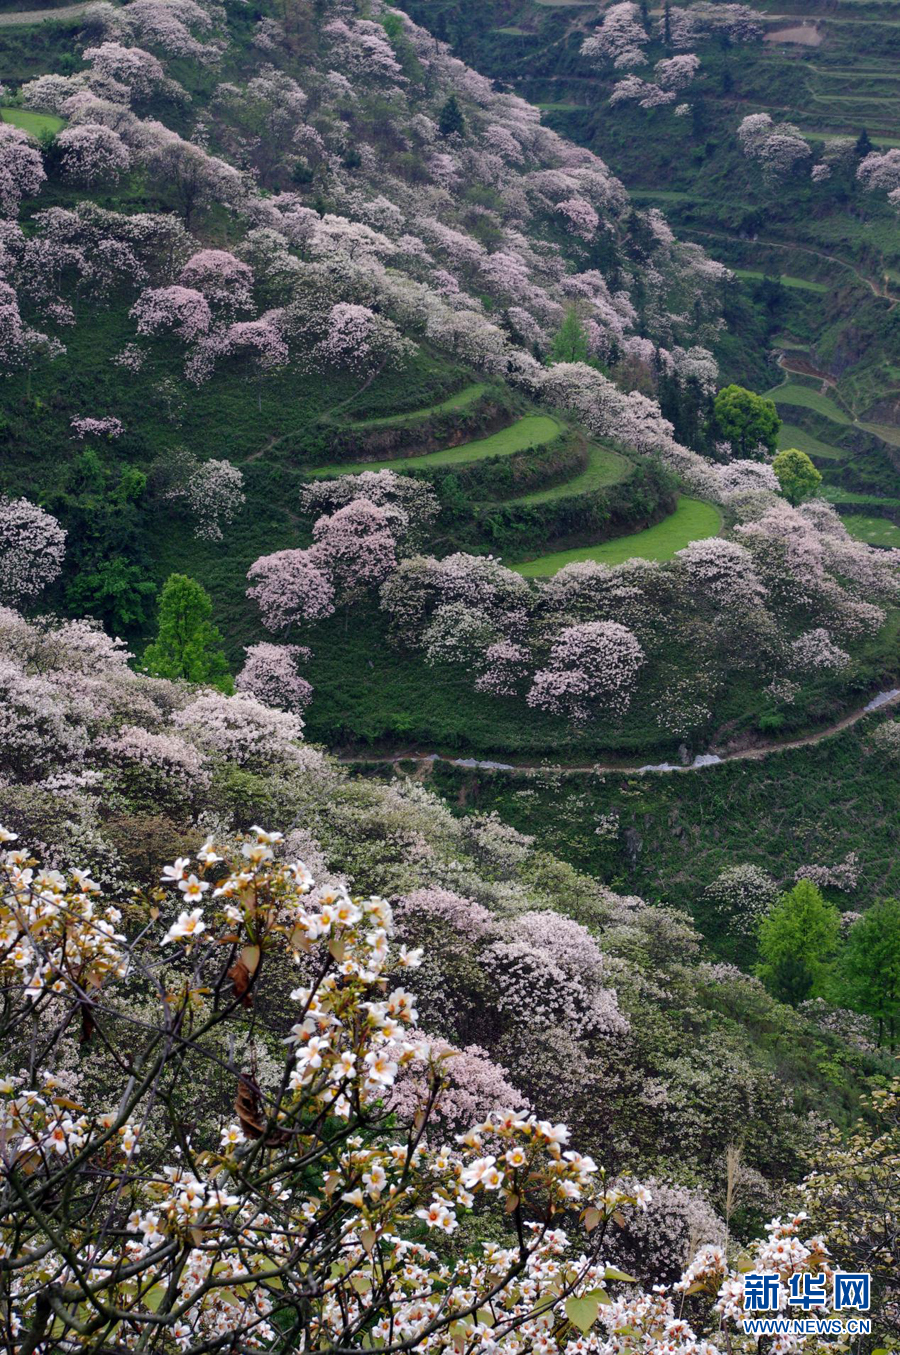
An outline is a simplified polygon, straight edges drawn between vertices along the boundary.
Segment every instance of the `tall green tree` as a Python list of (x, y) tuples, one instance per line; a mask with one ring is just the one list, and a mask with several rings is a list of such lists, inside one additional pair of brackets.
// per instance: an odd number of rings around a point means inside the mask
[(761, 959), (756, 972), (778, 999), (796, 1005), (809, 998), (823, 995), (829, 986), (840, 937), (840, 916), (835, 906), (825, 901), (819, 889), (810, 881), (802, 879), (790, 890), (782, 894), (761, 922), (759, 930), (759, 950)]
[(563, 322), (552, 343), (549, 356), (551, 364), (562, 362), (588, 362), (589, 350), (587, 334), (578, 316), (576, 308), (572, 306), (568, 311)]
[(878, 1026), (878, 1044), (882, 1043), (886, 1030), (891, 1053), (896, 1049), (898, 1022), (900, 1018), (900, 900), (889, 899), (872, 906), (851, 929), (841, 961), (842, 999), (848, 1006), (875, 1019)]
[(462, 135), (465, 130), (465, 120), (457, 98), (455, 94), (451, 94), (441, 109), (439, 116), (439, 128), (441, 135), (446, 137), (455, 133)]
[(855, 144), (855, 154), (861, 159), (868, 155), (873, 149), (873, 145), (866, 128), (863, 127)]
[(213, 605), (208, 594), (198, 582), (184, 575), (172, 573), (163, 586), (159, 606), (157, 639), (144, 650), (144, 666), (147, 672), (155, 676), (207, 684), (230, 694), (234, 689), (222, 645), (222, 636), (211, 620)]
[(789, 448), (778, 453), (773, 462), (773, 470), (784, 494), (793, 505), (798, 504), (815, 493), (822, 480), (822, 476), (808, 455), (799, 449)]
[(739, 458), (754, 457), (760, 444), (770, 453), (774, 453), (777, 445), (777, 437), (781, 424), (774, 402), (734, 383), (721, 389), (716, 396), (714, 403), (714, 417), (719, 429), (726, 440), (731, 444), (733, 453)]

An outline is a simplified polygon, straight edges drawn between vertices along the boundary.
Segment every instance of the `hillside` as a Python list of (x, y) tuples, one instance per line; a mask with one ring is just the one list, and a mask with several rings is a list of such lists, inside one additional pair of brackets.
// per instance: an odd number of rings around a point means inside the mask
[[(777, 1335), (773, 1350), (891, 1355), (898, 1349), (900, 922), (896, 788), (900, 757), (900, 386), (894, 387), (896, 153), (891, 140), (891, 9), (867, 4), (788, 16), (703, 0), (687, 9), (532, 0), (410, 0), (409, 13), (377, 0), (91, 0), (22, 11), (0, 1), (0, 1347), (14, 1355), (409, 1355), (758, 1355), (771, 1339), (747, 1326), (758, 1271), (780, 1312), (870, 1322), (872, 1330)], [(872, 138), (839, 139), (860, 107)]]
[[(645, 79), (654, 61), (696, 53), (700, 66), (680, 86), (650, 99), (621, 83), (629, 65), (615, 66), (615, 53), (589, 47), (609, 7), (523, 2), (482, 6), (413, 0), (408, 12), (444, 37), (477, 68), (541, 106), (547, 123), (606, 158), (639, 205), (658, 204), (681, 239), (697, 241), (734, 269), (742, 294), (727, 302), (730, 331), (719, 352), (727, 372), (762, 391), (770, 388), (784, 419), (783, 445), (800, 446), (813, 455), (853, 535), (881, 545), (900, 542), (890, 525), (896, 519), (897, 371), (894, 311), (898, 265), (895, 210), (887, 199), (894, 181), (856, 175), (865, 155), (888, 156), (900, 143), (895, 94), (900, 68), (896, 15), (888, 4), (800, 4), (787, 14), (782, 5), (758, 4), (716, 16), (672, 7), (667, 27), (663, 9), (635, 10), (642, 32), (634, 78)], [(740, 124), (763, 113), (795, 140), (777, 172), (740, 144)], [(781, 360), (787, 376), (732, 349), (736, 333), (755, 332)]]
[[(209, 590), (233, 674), (247, 645), (309, 639), (310, 733), (330, 741), (414, 739), (491, 751), (674, 750), (680, 742), (810, 727), (894, 675), (892, 562), (854, 542), (824, 503), (785, 520), (773, 474), (745, 457), (721, 467), (711, 400), (720, 379), (714, 351), (760, 365), (762, 332), (728, 323), (741, 285), (696, 245), (679, 243), (655, 207), (638, 208), (601, 160), (544, 127), (535, 108), (492, 86), (398, 12), (335, 16), (314, 27), (301, 6), (287, 19), (190, 5), (179, 18), (106, 5), (3, 26), (0, 42), (17, 86), (6, 95), (8, 325), (4, 491), (41, 502), (68, 532), (68, 551), (49, 597), (72, 615), (90, 613), (140, 647), (152, 634), (156, 590), (172, 572), (193, 576)], [(785, 536), (804, 533), (823, 573), (802, 599), (783, 591)], [(573, 675), (579, 664), (621, 651), (622, 687)], [(654, 565), (613, 599), (602, 571), (633, 556)], [(726, 634), (741, 621), (743, 657), (736, 665)], [(802, 423), (829, 413), (799, 405)]]

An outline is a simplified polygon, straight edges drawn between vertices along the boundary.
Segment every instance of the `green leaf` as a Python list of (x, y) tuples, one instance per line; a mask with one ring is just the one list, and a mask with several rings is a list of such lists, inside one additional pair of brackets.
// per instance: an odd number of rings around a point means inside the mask
[(604, 1272), (605, 1278), (609, 1280), (616, 1280), (624, 1282), (633, 1283), (637, 1282), (635, 1278), (623, 1272), (611, 1267), (607, 1267)]
[(599, 1312), (599, 1301), (595, 1298), (570, 1296), (565, 1303), (565, 1309), (568, 1320), (585, 1335), (596, 1320)]

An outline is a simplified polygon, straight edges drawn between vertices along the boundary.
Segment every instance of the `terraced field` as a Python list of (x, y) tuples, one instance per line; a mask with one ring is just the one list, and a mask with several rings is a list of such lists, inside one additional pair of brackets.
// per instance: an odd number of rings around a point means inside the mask
[(875, 546), (900, 548), (900, 527), (889, 519), (882, 517), (853, 514), (842, 518), (849, 534), (856, 539)]
[(487, 383), (473, 383), (456, 392), (442, 402), (409, 413), (357, 420), (349, 420), (346, 425), (353, 428), (368, 429), (398, 425), (408, 425), (425, 419), (430, 416), (469, 407), (484, 395), (489, 388)]
[[(825, 284), (794, 276), (779, 275), (778, 279), (783, 286), (823, 294), (827, 293), (828, 288)], [(736, 268), (732, 270), (736, 276), (745, 279), (760, 280), (771, 275), (762, 271)]]
[(766, 391), (767, 398), (774, 400), (779, 409), (783, 406), (793, 406), (808, 409), (840, 425), (850, 425), (853, 420), (830, 397), (813, 388), (790, 382)]
[(30, 111), (25, 109), (4, 107), (0, 111), (0, 116), (4, 122), (19, 127), (37, 138), (43, 133), (55, 133), (61, 130), (65, 125), (64, 120), (58, 116)]
[(492, 457), (507, 455), (546, 444), (554, 440), (562, 431), (562, 424), (550, 415), (529, 414), (495, 433), (484, 438), (420, 455), (348, 464), (340, 463), (316, 468), (309, 473), (317, 478), (361, 473), (383, 469), (407, 470), (429, 467), (466, 464)]
[(537, 491), (511, 498), (504, 501), (513, 504), (538, 504), (564, 498), (587, 494), (620, 482), (630, 474), (633, 466), (625, 457), (609, 449), (592, 444), (588, 453), (588, 464), (584, 471), (571, 479), (547, 489)]
[(778, 449), (794, 448), (803, 451), (812, 458), (837, 461), (845, 459), (849, 454), (842, 449), (822, 441), (808, 433), (796, 424), (784, 422), (778, 434)]
[(642, 531), (587, 547), (553, 553), (512, 567), (525, 577), (550, 576), (568, 564), (590, 560), (613, 566), (633, 557), (662, 561), (670, 559), (692, 541), (717, 535), (721, 529), (722, 519), (718, 509), (710, 503), (682, 496), (674, 513), (662, 521)]

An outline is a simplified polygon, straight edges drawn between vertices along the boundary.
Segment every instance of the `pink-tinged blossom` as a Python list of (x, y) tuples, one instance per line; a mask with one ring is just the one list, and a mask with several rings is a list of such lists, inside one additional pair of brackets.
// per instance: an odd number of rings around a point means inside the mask
[(738, 138), (745, 155), (759, 163), (767, 176), (774, 178), (786, 176), (791, 173), (812, 154), (811, 148), (794, 125), (787, 123), (775, 124), (770, 116), (764, 112), (746, 116), (738, 127)]
[(366, 499), (356, 499), (334, 513), (317, 519), (313, 529), (318, 558), (323, 561), (331, 576), (345, 593), (382, 583), (396, 566), (396, 543), (391, 527), (391, 518), (388, 510)]
[(324, 619), (334, 612), (334, 588), (319, 550), (284, 550), (258, 559), (249, 569), (248, 577), (254, 584), (246, 592), (259, 606), (264, 626), (271, 632), (277, 633), (292, 625)]
[(61, 116), (64, 102), (85, 87), (85, 74), (67, 76), (47, 73), (20, 86), (19, 95), (23, 107)]
[(31, 197), (38, 193), (46, 177), (40, 152), (26, 131), (5, 122), (0, 122), (0, 211), (5, 218), (13, 218), (17, 215), (22, 197)]
[(105, 437), (113, 439), (117, 438), (124, 433), (125, 427), (119, 419), (113, 416), (98, 417), (73, 417), (70, 421), (70, 425), (76, 437), (81, 441), (86, 437)]
[(684, 574), (688, 597), (700, 597), (722, 607), (758, 607), (764, 601), (765, 591), (755, 570), (752, 554), (745, 547), (717, 536), (692, 542), (689, 546), (676, 553), (675, 559)]
[(395, 85), (399, 82), (405, 83), (405, 76), (382, 26), (369, 20), (353, 19), (349, 23), (342, 18), (336, 18), (325, 24), (322, 32), (338, 51), (340, 66), (359, 78), (374, 80), (388, 80)]
[(138, 333), (144, 335), (172, 334), (186, 342), (192, 342), (206, 334), (210, 328), (211, 318), (210, 308), (205, 298), (199, 291), (179, 285), (174, 285), (162, 288), (151, 288), (143, 292), (129, 313), (136, 320)]
[(296, 645), (276, 645), (269, 642), (262, 642), (245, 648), (246, 660), (235, 680), (236, 688), (251, 695), (264, 704), (290, 711), (302, 711), (310, 703), (313, 693), (312, 685), (297, 673), (297, 663), (310, 657), (309, 649)]
[(98, 183), (115, 184), (131, 166), (131, 154), (120, 136), (110, 129), (96, 124), (85, 123), (63, 129), (57, 136), (56, 143), (61, 152), (61, 165), (63, 177), (74, 183), (91, 187)]
[[(364, 472), (328, 480), (318, 480), (305, 486), (301, 492), (301, 504), (306, 513), (319, 513), (344, 506), (357, 499), (366, 499), (379, 506), (392, 509), (391, 529), (395, 537), (406, 548), (423, 537), (438, 516), (440, 506), (433, 487), (425, 481), (409, 475), (401, 475), (385, 468), (375, 472)], [(401, 511), (403, 519), (396, 515), (396, 509)]]
[(582, 198), (574, 197), (556, 203), (556, 210), (566, 221), (574, 234), (587, 241), (591, 240), (595, 234), (599, 225), (599, 216), (589, 202)]
[(547, 667), (537, 672), (527, 699), (529, 705), (568, 716), (578, 722), (588, 720), (593, 704), (601, 703), (615, 714), (623, 714), (630, 704), (638, 672), (644, 661), (644, 653), (634, 634), (618, 622), (586, 622), (564, 629), (553, 643)]
[(393, 321), (375, 313), (367, 306), (342, 302), (333, 306), (329, 312), (325, 334), (308, 355), (308, 361), (314, 369), (336, 367), (364, 375), (374, 372), (388, 364), (395, 368), (400, 367), (416, 352), (416, 346), (404, 337)]
[(674, 103), (677, 96), (673, 90), (665, 90), (659, 85), (645, 81), (634, 75), (629, 75), (614, 86), (609, 98), (609, 103), (612, 107), (622, 102), (637, 101), (640, 107), (648, 109), (659, 106)]
[(883, 191), (889, 194), (900, 188), (900, 148), (893, 147), (883, 152), (873, 151), (864, 157), (857, 169), (857, 178), (864, 189), (868, 191)]
[(495, 696), (510, 696), (518, 694), (527, 675), (531, 658), (530, 651), (523, 646), (504, 639), (488, 645), (481, 659), (480, 670), (475, 682), (475, 690)]
[(808, 671), (839, 671), (850, 663), (850, 655), (834, 643), (828, 630), (823, 627), (818, 627), (802, 635), (792, 642), (790, 650), (792, 665), (798, 669)]
[(657, 84), (668, 90), (680, 91), (692, 81), (700, 65), (700, 59), (695, 54), (681, 54), (657, 62), (654, 68), (654, 73)]
[(600, 25), (581, 45), (582, 55), (599, 63), (612, 63), (618, 70), (647, 63), (642, 49), (649, 41), (649, 36), (640, 21), (640, 13), (638, 6), (627, 2), (614, 4), (607, 9)]
[(245, 692), (229, 697), (217, 692), (204, 692), (172, 717), (173, 727), (185, 733), (208, 758), (233, 762), (250, 770), (260, 770), (279, 765), (303, 765), (307, 760), (302, 744), (303, 720), (295, 713), (288, 713), (263, 704)]
[(132, 0), (127, 6), (115, 12), (116, 21), (132, 34), (151, 44), (158, 46), (170, 56), (191, 58), (203, 64), (213, 64), (219, 59), (220, 48), (217, 42), (203, 44), (192, 35), (191, 27), (207, 33), (211, 26), (211, 18), (204, 8), (190, 0)]
[[(184, 140), (160, 124), (144, 123), (145, 145), (142, 154), (151, 173), (174, 193), (186, 224), (190, 225), (198, 209), (215, 206), (236, 210), (244, 202), (246, 195), (243, 179), (235, 168), (219, 158), (209, 155), (200, 147)], [(145, 135), (148, 128), (153, 128), (154, 135)]]
[(97, 47), (85, 48), (83, 58), (92, 68), (91, 83), (99, 94), (103, 95), (106, 82), (125, 87), (127, 93), (139, 99), (149, 99), (157, 90), (175, 83), (168, 80), (161, 62), (149, 52), (137, 47), (126, 47), (117, 42), (108, 41)]
[(212, 308), (226, 312), (245, 311), (252, 308), (253, 271), (249, 266), (227, 251), (214, 249), (204, 249), (193, 255), (184, 266), (178, 280), (182, 286), (200, 292)]
[(395, 905), (395, 915), (399, 924), (414, 937), (418, 938), (435, 923), (449, 928), (470, 942), (478, 941), (491, 934), (496, 926), (493, 914), (481, 904), (438, 886), (430, 886), (402, 895)]
[(13, 500), (2, 496), (0, 500), (0, 599), (6, 603), (16, 604), (34, 598), (56, 579), (61, 570), (65, 552), (66, 533), (54, 517), (24, 498)]
[(515, 1019), (524, 1019), (538, 1027), (562, 1027), (578, 1037), (597, 1035), (622, 1035), (629, 1026), (619, 1009), (615, 991), (598, 984), (595, 977), (586, 978), (575, 972), (547, 946), (526, 938), (518, 938), (512, 927), (513, 940), (496, 941), (481, 953), (481, 963), (494, 985), (498, 1009)]
[(830, 888), (845, 892), (851, 892), (857, 889), (860, 877), (859, 859), (857, 852), (850, 852), (843, 860), (832, 867), (812, 864), (799, 867), (794, 874), (794, 879), (798, 881), (802, 879), (809, 880), (819, 888)]
[(276, 312), (269, 312), (256, 320), (236, 322), (229, 327), (225, 335), (226, 352), (230, 355), (250, 354), (258, 368), (263, 371), (273, 370), (286, 364), (289, 356), (287, 346), (277, 323)]
[(206, 788), (209, 783), (209, 775), (200, 752), (190, 743), (175, 735), (153, 733), (139, 726), (125, 725), (114, 736), (106, 736), (97, 742), (98, 750), (112, 765), (122, 769), (136, 767), (158, 775), (161, 785), (174, 782), (182, 794)]
[[(440, 1059), (445, 1082), (437, 1098), (434, 1109), (435, 1124), (445, 1133), (462, 1132), (473, 1124), (485, 1120), (493, 1112), (503, 1110), (528, 1114), (532, 1104), (511, 1082), (507, 1069), (493, 1061), (486, 1050), (475, 1044), (459, 1049), (443, 1040), (433, 1040), (429, 1042), (430, 1060)], [(428, 1058), (415, 1060), (401, 1073), (391, 1092), (389, 1108), (405, 1121), (411, 1121), (428, 1093)]]
[(667, 19), (673, 46), (676, 50), (686, 50), (714, 36), (726, 38), (732, 43), (760, 41), (765, 32), (759, 13), (749, 6), (736, 3), (716, 3), (711, 0), (701, 0), (688, 8), (671, 5), (658, 22), (659, 37), (664, 37)]

